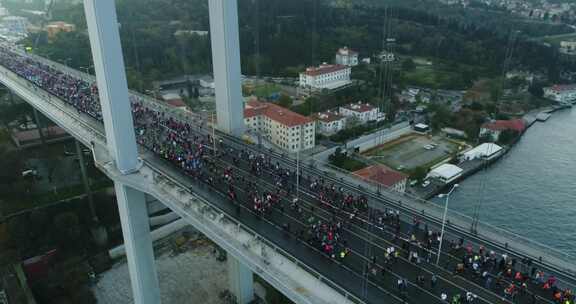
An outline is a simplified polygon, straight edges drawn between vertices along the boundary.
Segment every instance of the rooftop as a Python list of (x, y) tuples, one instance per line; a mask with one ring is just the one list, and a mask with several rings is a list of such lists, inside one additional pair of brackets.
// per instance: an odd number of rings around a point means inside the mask
[[(34, 130), (16, 131), (13, 133), (13, 137), (20, 142), (24, 142), (36, 140), (40, 140), (40, 135), (38, 129), (32, 129)], [(67, 135), (66, 131), (58, 126), (52, 126), (45, 128), (43, 128), (44, 136), (49, 137), (58, 137)]]
[(356, 103), (352, 103), (341, 107), (352, 111), (359, 112), (367, 112), (373, 110), (375, 107), (367, 103), (358, 102)]
[(180, 108), (181, 107), (186, 107), (186, 105), (182, 99), (170, 99), (172, 100), (168, 100), (165, 102), (171, 106)]
[(336, 64), (330, 65), (332, 64), (323, 64), (318, 67), (308, 67), (304, 73), (305, 74), (309, 76), (316, 76), (330, 73), (342, 70), (349, 69), (351, 68), (349, 67), (344, 65)]
[(463, 169), (455, 165), (451, 164), (443, 164), (433, 169), (430, 173), (430, 175), (435, 176), (439, 176), (447, 180), (451, 179), (457, 176), (463, 172)]
[(349, 55), (347, 56), (354, 55), (358, 55), (358, 52), (352, 50), (345, 46), (346, 47), (341, 48), (338, 50), (338, 54), (343, 55)]
[(327, 111), (325, 112), (321, 112), (313, 114), (312, 117), (313, 118), (317, 120), (328, 123), (330, 122), (337, 121), (343, 119), (343, 116), (340, 115), (336, 112), (331, 111)]
[(510, 130), (514, 130), (519, 132), (523, 132), (525, 130), (526, 126), (525, 121), (522, 119), (515, 119), (511, 120), (498, 120), (482, 125), (482, 128), (488, 129), (494, 131)]
[(382, 165), (373, 165), (360, 170), (354, 172), (353, 174), (358, 176), (363, 179), (375, 182), (385, 186), (391, 187), (408, 178), (408, 176), (400, 172), (394, 170), (386, 166)]
[(466, 157), (474, 158), (477, 156), (491, 156), (501, 151), (502, 149), (503, 148), (498, 145), (493, 143), (484, 143), (464, 153)]
[(568, 85), (555, 85), (549, 88), (550, 89), (554, 91), (561, 92), (568, 91), (572, 91), (576, 90), (576, 84), (572, 84)]
[(263, 115), (283, 125), (291, 127), (305, 124), (313, 122), (312, 119), (291, 111), (275, 104), (271, 103), (267, 103), (256, 101), (249, 101), (246, 105), (244, 112), (244, 117), (247, 118)]

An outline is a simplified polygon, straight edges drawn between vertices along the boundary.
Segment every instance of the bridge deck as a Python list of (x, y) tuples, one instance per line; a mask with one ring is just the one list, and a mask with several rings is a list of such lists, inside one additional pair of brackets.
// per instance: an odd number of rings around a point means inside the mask
[[(230, 239), (233, 228), (240, 224), (252, 236), (257, 235), (262, 238), (259, 255), (255, 250), (243, 255), (255, 255), (247, 263), (260, 273), (266, 268), (261, 262), (270, 263), (277, 273), (267, 273), (277, 288), (290, 293), (302, 303), (307, 301), (318, 302), (327, 297), (324, 291), (334, 297), (330, 288), (314, 288), (322, 291), (303, 296), (301, 288), (310, 292), (310, 286), (322, 287), (326, 284), (337, 289), (341, 286), (350, 292), (370, 303), (377, 303), (384, 299), (391, 303), (401, 302), (399, 298), (405, 294), (395, 290), (397, 278), (406, 278), (409, 282), (409, 292), (407, 298), (411, 303), (440, 303), (439, 295), (441, 291), (451, 294), (473, 292), (479, 296), (478, 301), (484, 303), (510, 303), (509, 299), (503, 299), (499, 290), (483, 287), (482, 279), (465, 274), (455, 277), (449, 272), (462, 258), (462, 251), (443, 251), (441, 268), (428, 263), (413, 263), (401, 255), (393, 264), (385, 265), (382, 258), (386, 248), (394, 247), (406, 254), (412, 251), (420, 252), (421, 256), (434, 253), (433, 248), (428, 251), (409, 242), (411, 228), (409, 224), (413, 216), (423, 217), (430, 226), (438, 227), (439, 223), (432, 209), (428, 210), (419, 203), (394, 193), (377, 194), (360, 190), (349, 181), (331, 178), (324, 172), (309, 166), (304, 166), (302, 180), (304, 186), (313, 180), (306, 175), (327, 178), (355, 193), (362, 193), (368, 197), (371, 205), (378, 208), (391, 207), (402, 210), (400, 230), (392, 231), (390, 227), (376, 225), (360, 217), (351, 220), (342, 232), (352, 250), (350, 255), (343, 259), (333, 259), (319, 252), (315, 247), (293, 234), (308, 227), (304, 220), (310, 216), (328, 221), (332, 218), (343, 218), (348, 215), (332, 212), (330, 206), (322, 206), (315, 194), (303, 189), (301, 193), (302, 211), (298, 213), (280, 208), (274, 208), (265, 216), (255, 215), (250, 209), (247, 196), (240, 187), (236, 187), (238, 194), (238, 203), (230, 203), (225, 194), (226, 184), (217, 181), (210, 185), (188, 177), (173, 166), (144, 149), (139, 150), (145, 165), (138, 175), (127, 178), (115, 173), (106, 151), (101, 123), (77, 111), (62, 101), (2, 68), (0, 80), (21, 96), (86, 144), (90, 146), (94, 143), (95, 156), (102, 169), (115, 179), (120, 179), (136, 188), (152, 194), (192, 222), (208, 235), (221, 241), (223, 247), (231, 251), (238, 251), (248, 243), (249, 239), (240, 240), (238, 235)], [(449, 240), (464, 237), (476, 247), (481, 244), (499, 252), (506, 252), (512, 257), (523, 257), (522, 251), (516, 251), (520, 244), (511, 240), (508, 249), (497, 242), (469, 234), (456, 224), (449, 227)], [(540, 267), (562, 279), (564, 284), (573, 285), (572, 277), (565, 270), (565, 266), (548, 259), (542, 263), (534, 262)], [(190, 212), (191, 190), (194, 194), (194, 204), (208, 208), (214, 216), (222, 215), (226, 220), (212, 219), (212, 224), (218, 226), (210, 228), (205, 216)], [(413, 283), (418, 275), (429, 276), (433, 273), (437, 274), (439, 281), (435, 289)], [(226, 141), (224, 147), (241, 151), (263, 152), (220, 134)], [(212, 159), (220, 171), (234, 164), (229, 155), (224, 154)], [(274, 187), (270, 182), (274, 175), (256, 177), (259, 189), (272, 191)], [(282, 163), (284, 167), (294, 169), (294, 160), (266, 151), (276, 161)], [(237, 173), (249, 180), (255, 179), (250, 174), (248, 164), (242, 162), (235, 166)], [(537, 303), (550, 303), (549, 296), (535, 291)], [(292, 279), (289, 283), (277, 281), (280, 273)], [(314, 281), (309, 274), (299, 272), (304, 268), (308, 272), (323, 279)], [(147, 100), (149, 106), (160, 110), (164, 108)], [(281, 227), (288, 223), (292, 229), (290, 234)], [(378, 270), (376, 276), (367, 271), (367, 267)], [(425, 233), (421, 230), (412, 230), (419, 237)], [(268, 255), (266, 247), (271, 252), (284, 252), (277, 255)], [(289, 269), (282, 269), (284, 264), (297, 266)], [(77, 72), (72, 72), (81, 77), (88, 77)], [(352, 296), (343, 291), (344, 298)], [(228, 231), (226, 240), (221, 236)], [(426, 210), (424, 215), (420, 214), (421, 209)], [(231, 245), (234, 241), (240, 249)], [(525, 252), (531, 253), (529, 246)]]

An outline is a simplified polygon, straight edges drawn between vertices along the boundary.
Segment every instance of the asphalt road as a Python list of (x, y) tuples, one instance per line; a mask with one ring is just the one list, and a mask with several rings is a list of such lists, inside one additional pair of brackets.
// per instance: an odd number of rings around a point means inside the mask
[[(290, 197), (286, 197), (268, 213), (262, 215), (253, 213), (246, 190), (248, 181), (256, 182), (257, 188), (262, 192), (276, 192), (277, 187), (270, 182), (274, 180), (273, 172), (265, 172), (256, 179), (249, 171), (248, 161), (241, 159), (238, 164), (233, 164), (230, 155), (239, 155), (235, 151), (230, 154), (213, 157), (216, 172), (210, 172), (214, 182), (209, 186), (199, 182), (189, 184), (197, 192), (196, 185), (202, 187), (210, 187), (212, 191), (221, 195), (220, 199), (210, 200), (217, 203), (219, 207), (240, 219), (251, 228), (257, 231), (332, 280), (370, 303), (376, 303), (384, 297), (393, 302), (403, 298), (409, 303), (441, 303), (440, 294), (445, 293), (451, 296), (458, 294), (465, 295), (468, 290), (479, 296), (474, 303), (513, 303), (503, 298), (500, 290), (506, 286), (505, 282), (491, 289), (484, 289), (482, 279), (467, 275), (454, 276), (452, 270), (461, 259), (462, 252), (448, 252), (450, 247), (445, 247), (440, 264), (445, 268), (440, 268), (428, 262), (414, 263), (408, 261), (408, 250), (402, 250), (402, 244), (415, 251), (420, 251), (422, 256), (427, 256), (426, 252), (409, 241), (411, 225), (401, 221), (400, 233), (388, 226), (377, 226), (364, 219), (359, 218), (348, 223), (342, 234), (352, 251), (350, 255), (343, 259), (329, 257), (316, 246), (299, 238), (299, 231), (306, 230), (309, 224), (305, 219), (312, 217), (327, 222), (334, 218), (345, 219), (349, 215), (345, 213), (335, 215), (331, 207), (323, 205), (315, 198), (315, 194), (305, 190), (305, 185), (310, 182), (303, 177), (299, 204), (302, 208), (302, 213), (288, 208)], [(224, 168), (234, 167), (233, 174), (235, 180), (232, 184), (237, 195), (237, 201), (232, 203), (225, 193), (231, 184), (222, 179)], [(403, 254), (393, 263), (384, 263), (384, 253), (387, 247), (394, 247)], [(397, 288), (397, 281), (400, 277), (406, 279), (409, 286), (403, 294)], [(532, 298), (530, 294), (518, 298), (516, 303), (532, 303)], [(434, 288), (430, 285), (431, 273), (436, 273), (439, 281)], [(424, 284), (416, 284), (416, 278), (420, 275), (424, 276), (425, 280)], [(542, 298), (536, 298), (536, 303), (550, 303)], [(282, 228), (286, 224), (290, 224), (290, 232)], [(425, 233), (421, 230), (415, 233), (421, 237)], [(376, 257), (376, 264), (372, 263), (372, 256)], [(436, 249), (431, 251), (434, 258)], [(373, 274), (371, 269), (377, 269)], [(292, 181), (294, 187), (295, 177)]]

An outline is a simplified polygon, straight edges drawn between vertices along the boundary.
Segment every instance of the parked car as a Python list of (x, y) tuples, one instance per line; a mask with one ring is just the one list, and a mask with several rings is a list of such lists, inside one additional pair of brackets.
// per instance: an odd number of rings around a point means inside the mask
[(427, 180), (422, 183), (422, 187), (425, 188), (429, 186), (430, 184), (430, 182), (431, 181)]

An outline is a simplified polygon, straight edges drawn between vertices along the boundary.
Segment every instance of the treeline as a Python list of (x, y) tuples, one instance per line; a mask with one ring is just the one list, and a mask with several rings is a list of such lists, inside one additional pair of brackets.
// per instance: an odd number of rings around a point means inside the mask
[[(239, 0), (239, 14), (242, 73), (250, 75), (296, 76), (305, 66), (333, 60), (335, 49), (346, 45), (358, 50), (363, 58), (379, 53), (382, 49), (385, 6), (364, 6), (356, 4), (341, 8), (330, 1), (302, 0), (285, 1), (281, 0)], [(492, 11), (493, 18), (487, 18), (484, 11), (435, 6), (430, 10), (431, 1), (416, 1), (412, 8), (402, 5), (392, 10), (390, 37), (396, 38), (396, 51), (401, 54), (433, 57), (465, 65), (480, 66), (492, 73), (499, 73), (506, 54), (509, 37), (512, 30), (527, 30), (516, 35), (519, 41), (515, 44), (513, 65), (546, 72), (557, 78), (560, 66), (554, 50), (528, 40), (528, 33), (532, 33), (534, 29), (501, 21), (505, 19)], [(177, 30), (209, 30), (207, 0), (118, 0), (117, 7), (125, 60), (131, 87), (148, 87), (151, 81), (183, 74), (209, 73), (211, 69), (210, 36), (188, 35), (174, 36)], [(52, 45), (45, 39), (31, 39), (27, 42), (36, 46), (39, 53), (52, 55), (54, 59), (71, 58), (71, 64), (77, 67), (89, 65), (90, 58), (82, 5), (60, 6), (54, 8), (54, 20), (71, 21), (79, 27), (79, 34), (61, 34)], [(538, 30), (551, 34), (563, 31), (538, 24)], [(390, 1), (398, 5), (403, 1)]]

